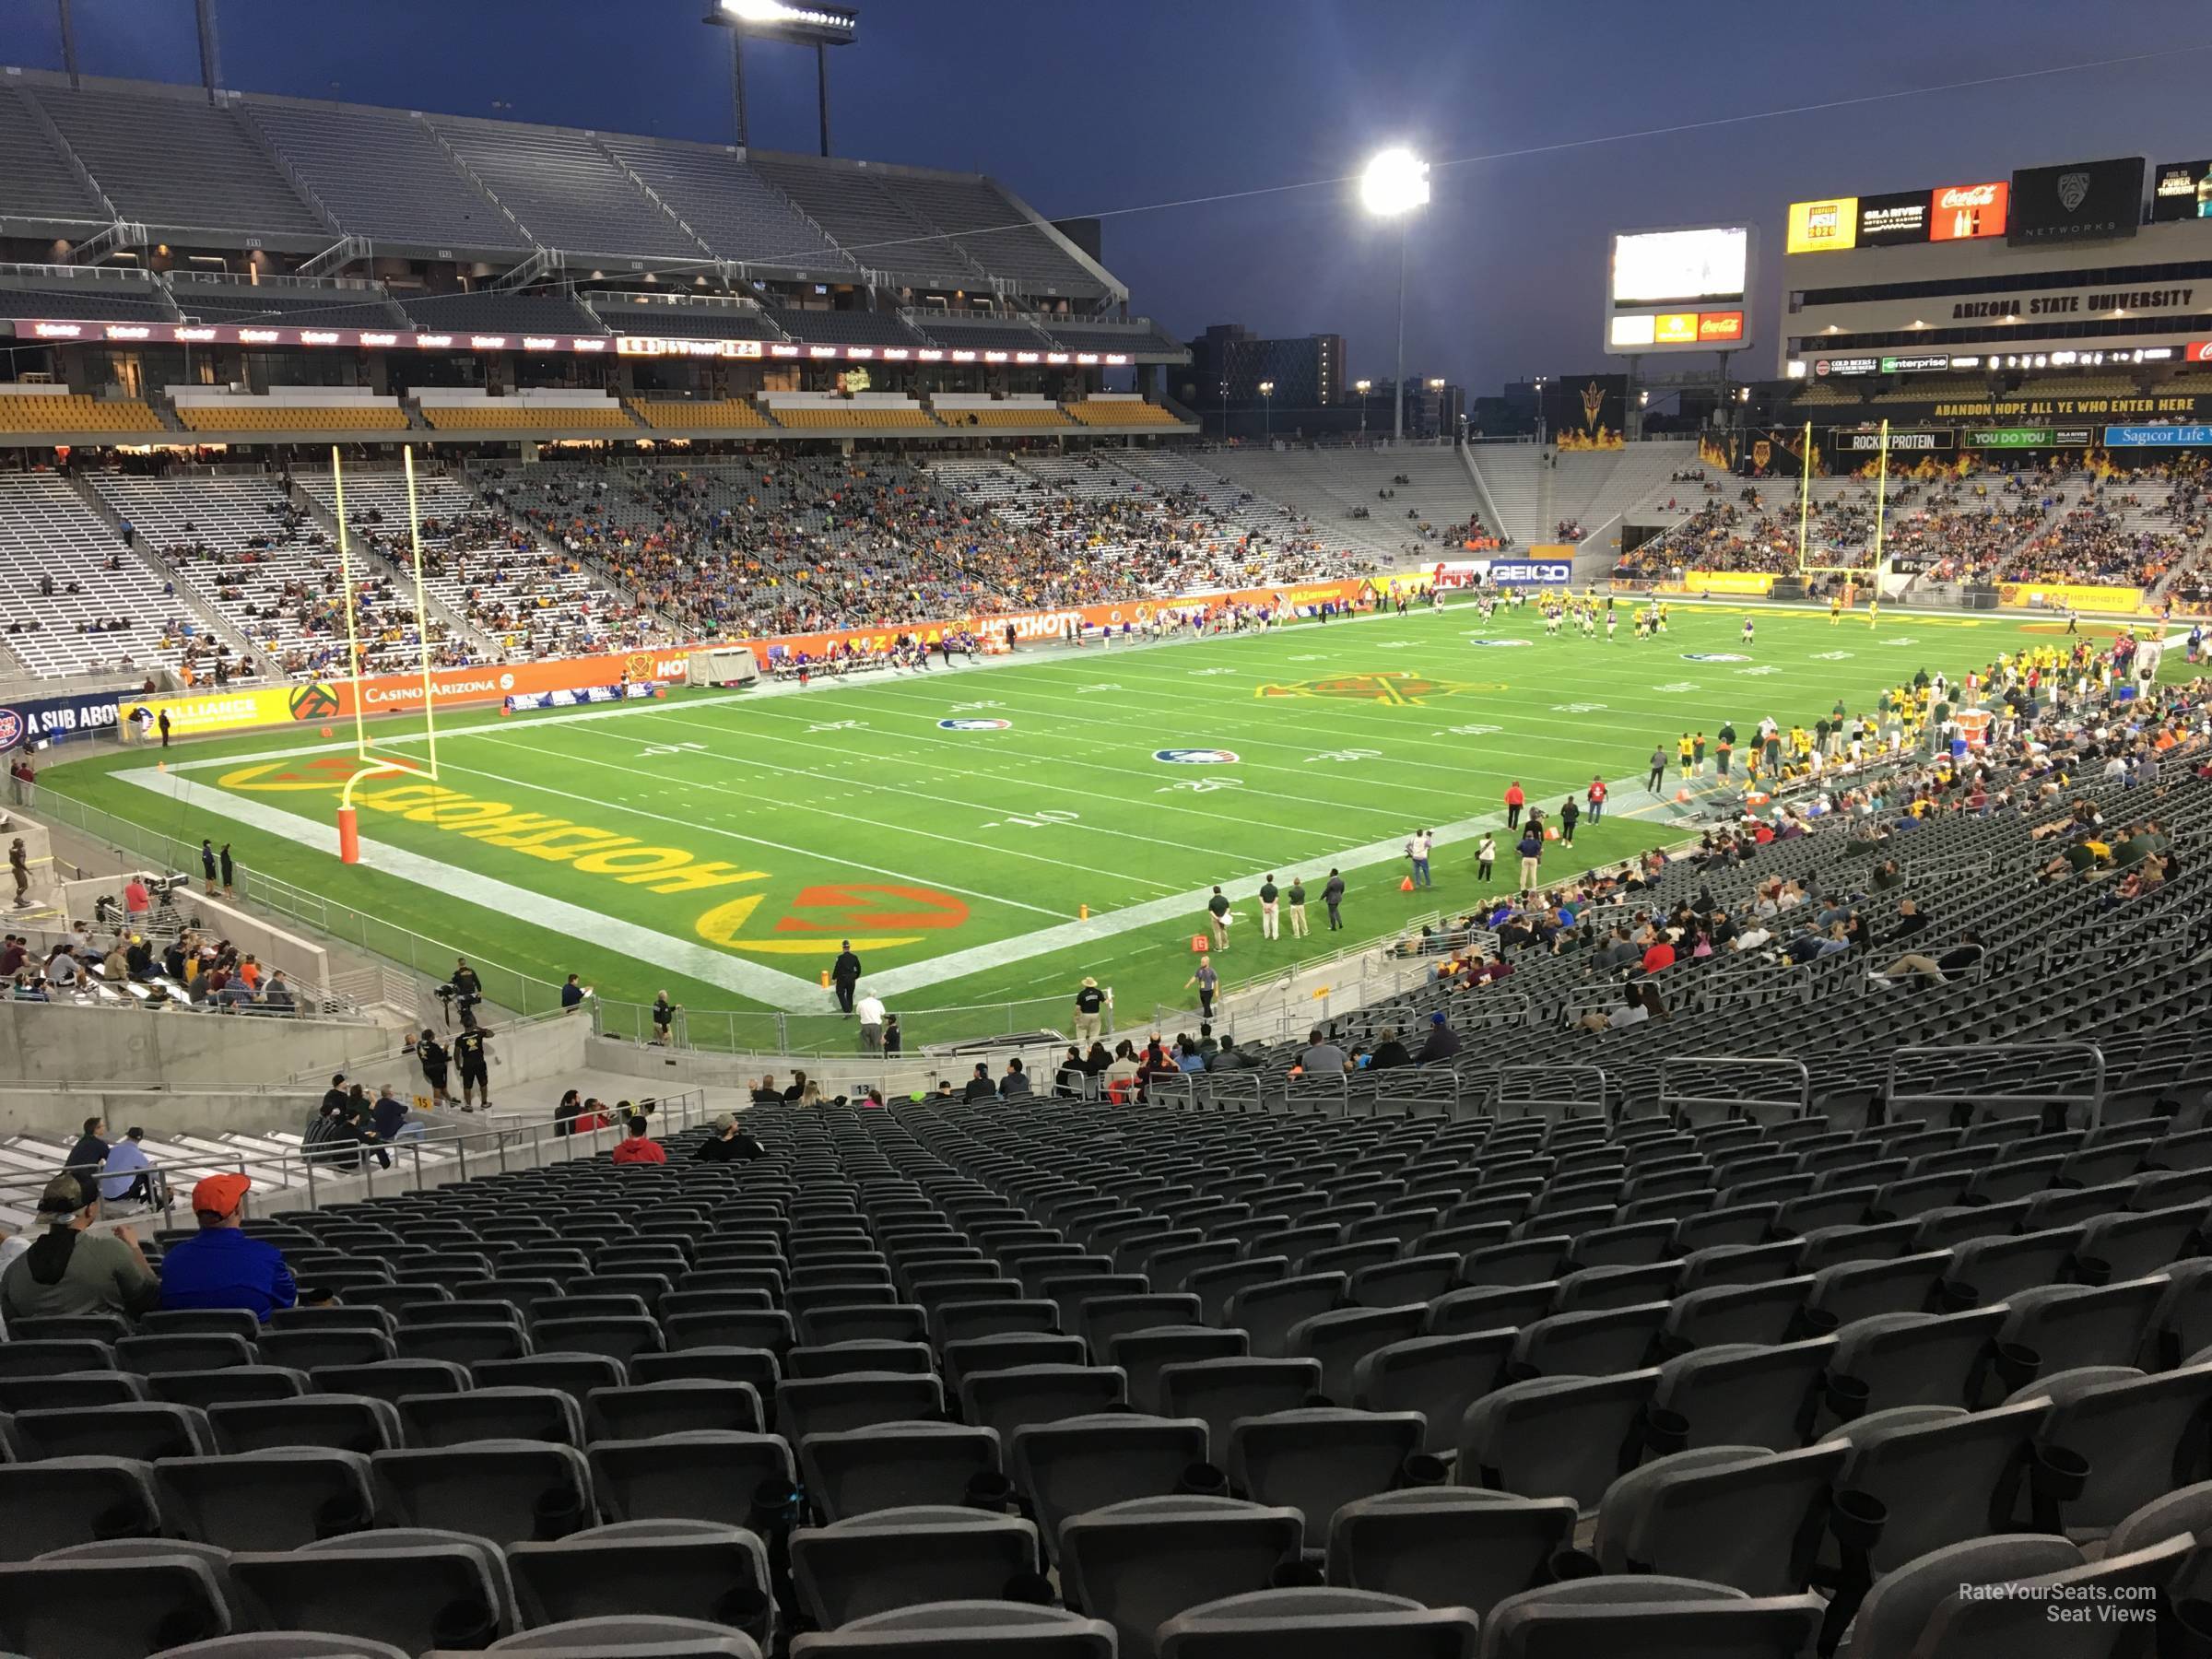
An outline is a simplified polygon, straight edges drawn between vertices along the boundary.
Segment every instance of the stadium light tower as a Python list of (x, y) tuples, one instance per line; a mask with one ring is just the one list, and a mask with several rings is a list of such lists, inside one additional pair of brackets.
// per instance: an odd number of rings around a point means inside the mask
[(1263, 380), (1258, 382), (1257, 389), (1263, 397), (1264, 410), (1264, 441), (1271, 441), (1271, 403), (1275, 383), (1272, 380)]
[(857, 37), (857, 13), (849, 6), (809, 0), (805, 4), (787, 4), (785, 0), (714, 0), (702, 21), (732, 29), (732, 86), (736, 141), (740, 147), (749, 147), (744, 82), (744, 43), (747, 36), (813, 47), (817, 57), (820, 155), (830, 155), (827, 54), (829, 46), (852, 44)]
[(1430, 202), (1429, 165), (1405, 147), (1392, 147), (1376, 154), (1368, 163), (1359, 179), (1361, 205), (1374, 217), (1397, 219), (1400, 235), (1400, 276), (1398, 300), (1396, 367), (1394, 389), (1394, 443), (1402, 441), (1404, 434), (1404, 335), (1407, 225), (1412, 212)]

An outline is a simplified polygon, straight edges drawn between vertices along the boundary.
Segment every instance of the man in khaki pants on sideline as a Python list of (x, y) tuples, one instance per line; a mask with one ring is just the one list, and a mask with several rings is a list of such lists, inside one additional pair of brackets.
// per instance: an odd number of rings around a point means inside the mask
[(1086, 1045), (1097, 1041), (1100, 1031), (1103, 1009), (1107, 999), (1104, 993), (1100, 991), (1095, 978), (1086, 977), (1077, 995), (1074, 1020), (1076, 1041)]
[(1308, 936), (1308, 925), (1305, 908), (1306, 893), (1301, 877), (1294, 875), (1287, 894), (1287, 909), (1293, 938)]

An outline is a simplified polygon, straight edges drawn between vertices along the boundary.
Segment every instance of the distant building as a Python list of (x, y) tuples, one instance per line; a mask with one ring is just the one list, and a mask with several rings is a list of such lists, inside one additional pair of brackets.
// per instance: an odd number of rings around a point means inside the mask
[[(1262, 339), (1242, 324), (1213, 324), (1189, 345), (1194, 358), (1189, 370), (1172, 376), (1179, 390), (1188, 389), (1187, 406), (1201, 411), (1259, 409), (1265, 402), (1287, 417), (1286, 430), (1310, 412), (1339, 408), (1346, 399), (1346, 346), (1342, 335), (1328, 334), (1281, 339)], [(1273, 392), (1263, 396), (1262, 383), (1271, 383)]]

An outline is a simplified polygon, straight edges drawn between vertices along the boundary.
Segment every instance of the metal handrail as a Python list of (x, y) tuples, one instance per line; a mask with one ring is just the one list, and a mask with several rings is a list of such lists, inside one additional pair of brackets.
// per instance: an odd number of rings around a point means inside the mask
[[(532, 1155), (525, 1168), (577, 1159), (576, 1142), (588, 1144), (587, 1157), (619, 1139), (622, 1132), (615, 1126), (582, 1135), (556, 1135), (550, 1120), (526, 1125), (426, 1135), (382, 1147), (347, 1147), (345, 1151), (358, 1160), (356, 1167), (335, 1172), (332, 1154), (302, 1146), (267, 1153), (241, 1150), (233, 1157), (169, 1160), (118, 1173), (197, 1177), (235, 1163), (236, 1172), (250, 1179), (254, 1169), (284, 1178), (269, 1190), (289, 1193), (297, 1189), (292, 1178), (296, 1165), (307, 1195), (306, 1208), (320, 1208), (318, 1169), (321, 1182), (360, 1181), (362, 1198), (374, 1198), (379, 1167), (371, 1155), (375, 1150), (408, 1154), (413, 1185), (404, 1180), (391, 1191), (423, 1190), (424, 1153), (430, 1155), (434, 1172), (450, 1164), (455, 1180), (469, 1180), (470, 1147), (477, 1146), (480, 1170), (488, 1151), (496, 1155), (496, 1173), (517, 1166), (510, 1151), (526, 1144)], [(708, 1120), (703, 1088), (652, 1098), (655, 1115), (674, 1114), (677, 1133)], [(56, 1174), (75, 1167), (64, 1164), (48, 1172), (0, 1172), (0, 1199), (10, 1190), (41, 1190)], [(166, 1222), (172, 1219), (182, 1182), (169, 1180), (170, 1200), (160, 1209)], [(546, 1157), (547, 1139), (560, 1141), (558, 1159)], [(253, 1214), (253, 1192), (248, 1190), (246, 1214)], [(272, 1213), (300, 1206), (289, 1204)]]
[[(1803, 1117), (1810, 1113), (1812, 1084), (1809, 1070), (1801, 1060), (1787, 1057), (1725, 1055), (1706, 1056), (1671, 1055), (1661, 1057), (1657, 1097), (1661, 1113), (1688, 1122), (1690, 1112), (1699, 1107), (1746, 1108), (1747, 1117), (1751, 1107), (1787, 1104), (1793, 1108), (1788, 1116)], [(1789, 1099), (1675, 1092), (1668, 1080), (1689, 1067), (1712, 1071), (1725, 1068), (1756, 1074), (1783, 1074), (1795, 1080)]]
[(2101, 1047), (2093, 1042), (2014, 1043), (1907, 1047), (1891, 1051), (1886, 1067), (1880, 1100), (1892, 1113), (1900, 1105), (1978, 1108), (2000, 1104), (2071, 1106), (2080, 1100), (2079, 1092), (1981, 1088), (1970, 1093), (1947, 1093), (1934, 1090), (1900, 1093), (1900, 1071), (1908, 1061), (1933, 1059), (1955, 1064), (1970, 1056), (2011, 1055), (2048, 1057), (2086, 1055), (2093, 1062), (2094, 1080), (2088, 1102), (2088, 1130), (2100, 1128), (2108, 1078), (2108, 1065)]
[(1509, 1106), (1539, 1108), (1557, 1102), (1581, 1103), (1583, 1096), (1549, 1093), (1510, 1093), (1513, 1082), (1520, 1079), (1559, 1078), (1589, 1077), (1596, 1078), (1597, 1089), (1594, 1099), (1602, 1113), (1606, 1110), (1610, 1079), (1603, 1068), (1593, 1065), (1567, 1064), (1512, 1064), (1499, 1068), (1494, 1074), (1490, 1102), (1498, 1117), (1505, 1117)]

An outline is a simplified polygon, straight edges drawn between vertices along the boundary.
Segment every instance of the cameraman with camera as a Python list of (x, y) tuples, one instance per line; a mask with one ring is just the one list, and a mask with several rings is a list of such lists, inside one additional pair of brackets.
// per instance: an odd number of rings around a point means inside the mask
[(480, 979), (464, 958), (457, 959), (455, 971), (449, 981), (436, 988), (437, 994), (444, 1003), (449, 1018), (457, 1010), (464, 1033), (475, 1030), (477, 1021), (474, 1011), (483, 999)]

